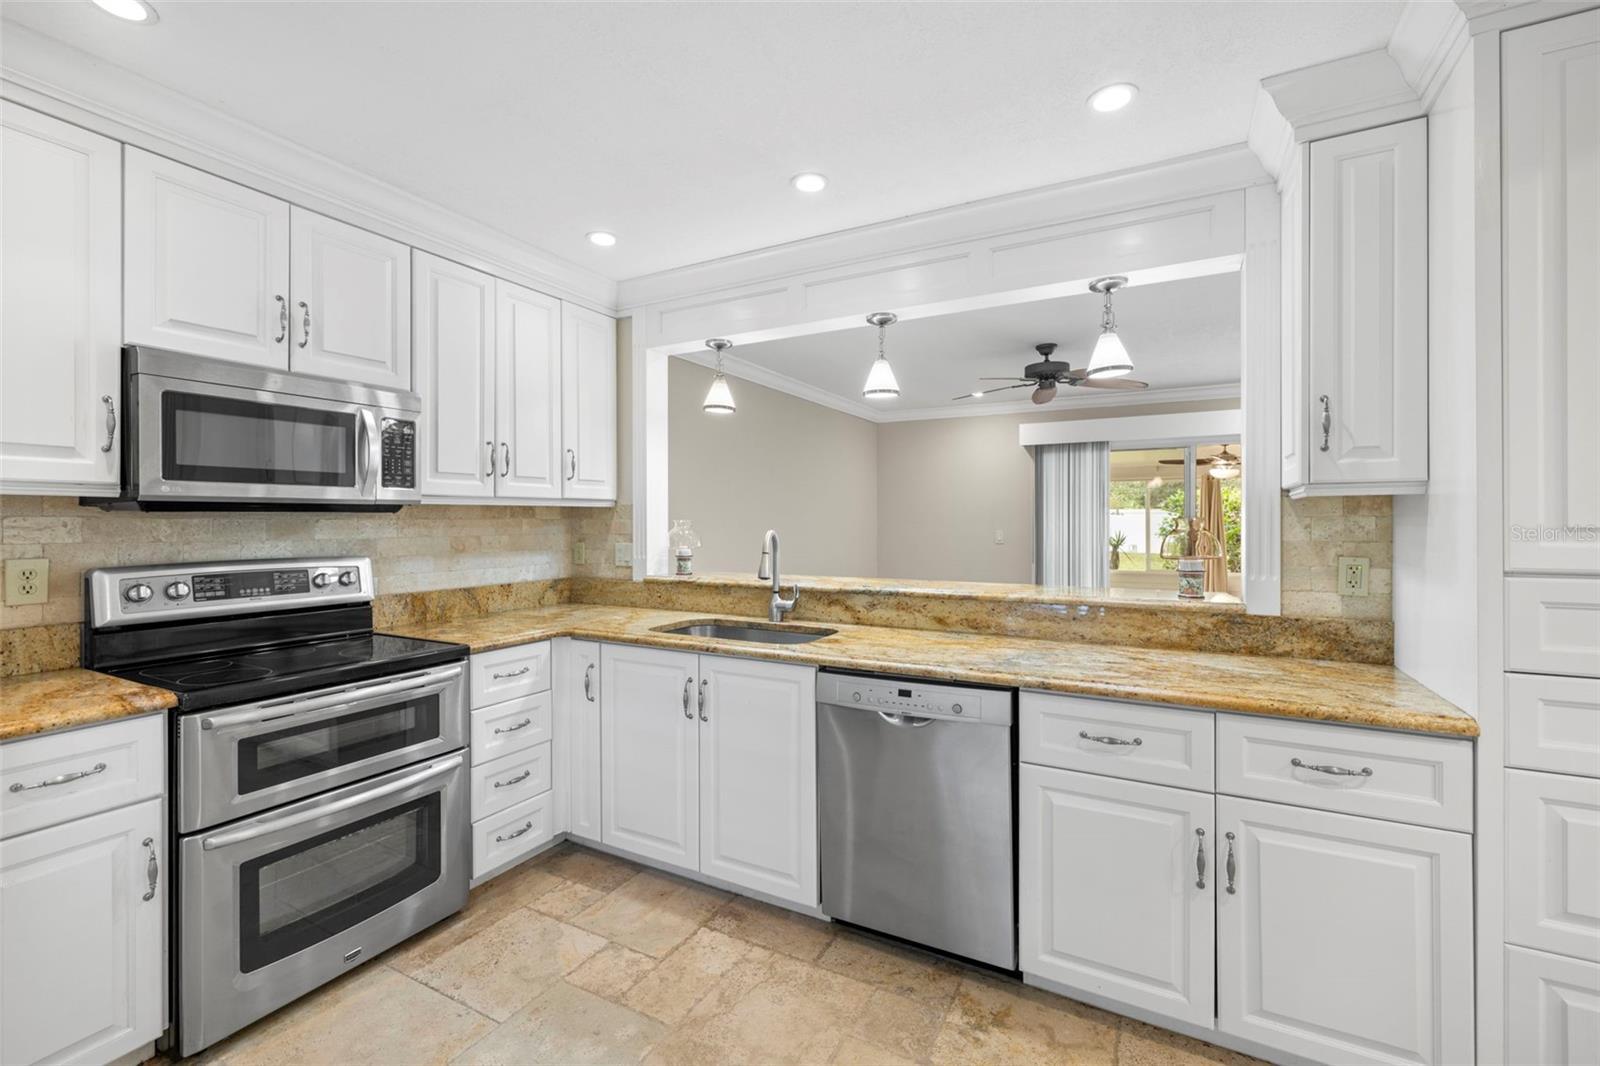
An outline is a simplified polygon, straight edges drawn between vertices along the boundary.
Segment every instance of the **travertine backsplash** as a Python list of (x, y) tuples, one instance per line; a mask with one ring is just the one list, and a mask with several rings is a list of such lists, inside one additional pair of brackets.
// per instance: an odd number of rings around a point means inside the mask
[[(1393, 509), (1391, 496), (1362, 496), (1358, 497), (1329, 497), (1282, 500), (1281, 610), (1285, 617), (1392, 620)], [(1337, 560), (1342, 556), (1368, 558), (1368, 596), (1341, 596), (1337, 590)]]

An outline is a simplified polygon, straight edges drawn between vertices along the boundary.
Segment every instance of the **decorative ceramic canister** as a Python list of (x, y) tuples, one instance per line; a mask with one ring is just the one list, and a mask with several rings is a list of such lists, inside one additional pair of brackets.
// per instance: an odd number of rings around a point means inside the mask
[(669, 532), (669, 539), (675, 559), (675, 576), (692, 576), (694, 549), (700, 546), (701, 542), (693, 530), (690, 521), (681, 519), (674, 521)]

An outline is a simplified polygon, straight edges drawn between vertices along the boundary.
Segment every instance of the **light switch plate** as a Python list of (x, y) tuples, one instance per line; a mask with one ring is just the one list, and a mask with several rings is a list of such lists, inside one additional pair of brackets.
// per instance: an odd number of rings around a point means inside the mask
[(48, 595), (49, 563), (46, 558), (6, 560), (4, 567), (4, 603), (8, 606), (18, 606), (47, 603)]
[(619, 567), (627, 567), (632, 565), (631, 542), (619, 542), (614, 545), (614, 566)]
[(1363, 557), (1339, 557), (1337, 571), (1338, 589), (1339, 595), (1364, 597), (1369, 595), (1368, 576), (1369, 559)]

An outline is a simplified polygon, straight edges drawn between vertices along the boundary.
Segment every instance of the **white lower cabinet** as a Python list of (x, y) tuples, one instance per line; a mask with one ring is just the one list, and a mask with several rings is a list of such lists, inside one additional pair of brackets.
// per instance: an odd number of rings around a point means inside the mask
[(164, 1027), (166, 877), (168, 873), (162, 799), (157, 797), (0, 841), (0, 1063), (21, 1064), (40, 1062), (101, 1064), (138, 1050), (160, 1035)]
[(818, 901), (815, 811), (815, 671), (811, 667), (609, 644), (600, 649), (601, 841), (609, 846), (807, 907)]
[(553, 705), (551, 643), (543, 642), (473, 654), (469, 663), (470, 812), (473, 846), (472, 877), (476, 883), (498, 873), (540, 847), (561, 831), (557, 787), (563, 783), (556, 768), (559, 724)]
[(592, 641), (570, 640), (566, 652), (566, 665), (562, 698), (565, 713), (561, 720), (565, 737), (569, 791), (568, 831), (576, 838), (598, 841), (602, 838), (602, 761), (600, 697), (601, 688), (600, 645)]
[(1019, 965), (1023, 971), (1087, 993), (1206, 1028), (1214, 1024), (1215, 904), (1216, 868), (1212, 794), (1025, 764), (1019, 774)]
[(1218, 1030), (1297, 1056), (1328, 1063), (1468, 1063), (1474, 1060), (1471, 838), (1466, 834), (1219, 795), (1216, 812), (1222, 890), (1217, 896)]
[(1600, 1062), (1600, 964), (1508, 945), (1505, 949), (1505, 1064), (1591, 1064)]

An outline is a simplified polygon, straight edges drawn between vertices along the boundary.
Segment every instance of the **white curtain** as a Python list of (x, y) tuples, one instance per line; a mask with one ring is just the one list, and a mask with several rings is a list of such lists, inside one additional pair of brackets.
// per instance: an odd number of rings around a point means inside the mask
[(1038, 446), (1036, 457), (1036, 580), (1041, 585), (1103, 588), (1109, 584), (1108, 514), (1109, 498), (1109, 444), (1104, 441)]

